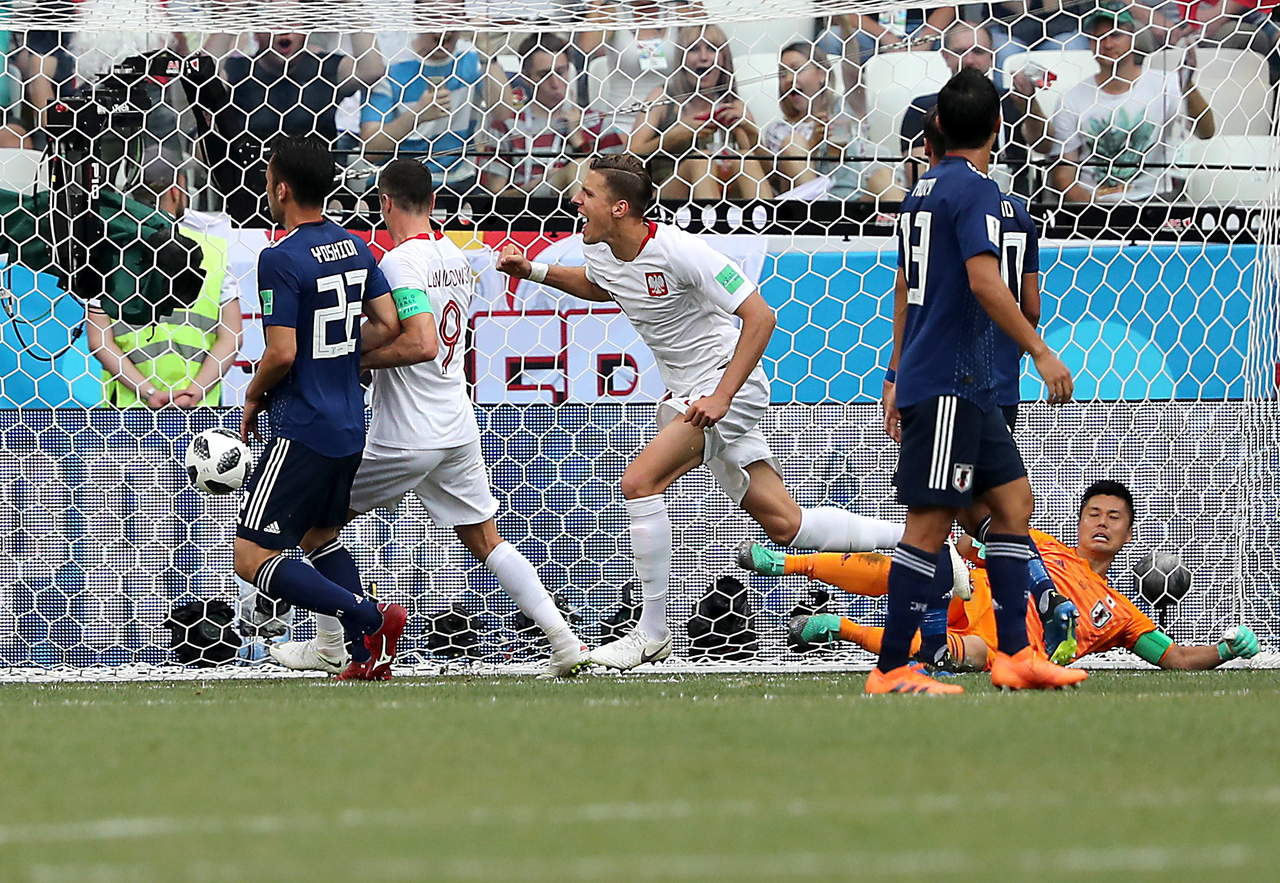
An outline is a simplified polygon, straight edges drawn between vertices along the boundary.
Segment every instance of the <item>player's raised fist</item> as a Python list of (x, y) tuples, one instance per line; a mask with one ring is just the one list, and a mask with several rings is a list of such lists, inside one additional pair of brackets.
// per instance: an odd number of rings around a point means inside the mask
[(1073, 379), (1069, 370), (1065, 365), (1053, 352), (1046, 349), (1043, 353), (1034, 358), (1034, 362), (1037, 372), (1048, 387), (1050, 403), (1063, 403), (1071, 400), (1073, 393)]
[(496, 267), (499, 271), (520, 279), (528, 278), (531, 270), (531, 263), (523, 254), (518, 247), (513, 244), (508, 244), (502, 248)]

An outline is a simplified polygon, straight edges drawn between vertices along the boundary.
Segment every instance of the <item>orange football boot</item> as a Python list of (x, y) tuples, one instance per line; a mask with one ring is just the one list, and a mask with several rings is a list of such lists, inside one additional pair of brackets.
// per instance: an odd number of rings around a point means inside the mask
[(991, 664), (991, 681), (994, 686), (1005, 689), (1057, 689), (1076, 685), (1088, 678), (1088, 671), (1066, 668), (1049, 662), (1045, 654), (1028, 646), (1012, 656), (996, 651)]
[(908, 664), (884, 673), (877, 668), (871, 672), (865, 686), (865, 693), (871, 695), (895, 693), (937, 695), (959, 694), (964, 692), (963, 687), (955, 684), (946, 684), (932, 678), (925, 674), (918, 665)]

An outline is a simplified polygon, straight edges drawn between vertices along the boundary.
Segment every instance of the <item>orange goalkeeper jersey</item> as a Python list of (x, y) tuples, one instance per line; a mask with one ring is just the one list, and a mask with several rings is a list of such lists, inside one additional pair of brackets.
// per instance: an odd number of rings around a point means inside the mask
[[(1128, 599), (1113, 589), (1105, 579), (1092, 571), (1087, 562), (1072, 549), (1045, 533), (1033, 530), (1031, 534), (1040, 551), (1048, 572), (1058, 592), (1076, 604), (1080, 614), (1076, 633), (1078, 644), (1077, 658), (1119, 647), (1131, 649), (1141, 636), (1157, 628), (1154, 622)], [(993, 651), (996, 647), (996, 628), (988, 577), (984, 567), (972, 571), (973, 596), (968, 602), (953, 601), (949, 611), (949, 629), (964, 634), (972, 634), (982, 638)], [(1028, 602), (1027, 619), (1028, 636), (1033, 646), (1044, 649), (1043, 628), (1033, 599)]]

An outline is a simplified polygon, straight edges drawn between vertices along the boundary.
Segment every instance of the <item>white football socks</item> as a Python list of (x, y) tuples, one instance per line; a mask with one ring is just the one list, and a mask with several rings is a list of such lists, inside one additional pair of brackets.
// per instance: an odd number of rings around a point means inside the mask
[(669, 634), (666, 611), (672, 555), (672, 526), (661, 494), (624, 500), (631, 522), (630, 531), (635, 573), (641, 584), (643, 600), (642, 610), (638, 625), (652, 640), (664, 640)]
[(861, 552), (895, 548), (900, 541), (904, 531), (903, 524), (858, 515), (837, 507), (824, 506), (813, 508), (802, 509), (801, 525), (791, 545), (798, 548), (822, 551), (849, 552)]
[(341, 658), (345, 652), (345, 637), (343, 628), (340, 621), (334, 616), (316, 613), (314, 617), (316, 628), (316, 647), (327, 658)]
[(484, 561), (484, 565), (491, 571), (522, 612), (532, 620), (547, 636), (554, 651), (570, 646), (580, 646), (580, 642), (553, 601), (532, 564), (512, 545), (505, 541), (498, 544)]

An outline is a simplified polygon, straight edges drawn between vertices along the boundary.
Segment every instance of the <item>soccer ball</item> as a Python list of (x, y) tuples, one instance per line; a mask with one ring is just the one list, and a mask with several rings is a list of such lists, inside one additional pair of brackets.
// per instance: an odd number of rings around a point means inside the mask
[(230, 430), (218, 427), (206, 430), (195, 436), (188, 447), (185, 456), (185, 466), (191, 481), (198, 489), (208, 494), (219, 495), (238, 490), (244, 483), (253, 465), (252, 455), (248, 447)]
[(1137, 579), (1139, 592), (1148, 602), (1157, 607), (1164, 607), (1179, 602), (1187, 593), (1191, 585), (1192, 576), (1177, 554), (1161, 552), (1152, 552), (1145, 555), (1132, 569)]

